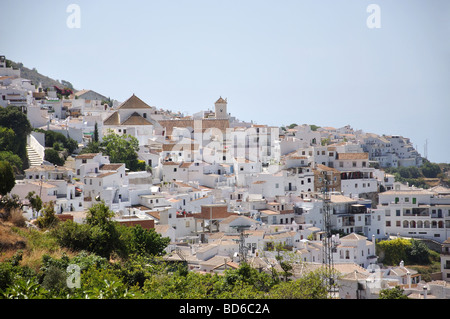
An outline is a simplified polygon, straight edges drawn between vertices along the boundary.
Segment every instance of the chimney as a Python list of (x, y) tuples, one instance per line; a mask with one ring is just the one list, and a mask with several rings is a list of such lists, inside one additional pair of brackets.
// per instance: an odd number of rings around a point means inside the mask
[(425, 299), (427, 299), (427, 292), (428, 288), (425, 284), (423, 287), (423, 294), (424, 292), (423, 297)]
[(408, 270), (406, 273), (407, 277), (407, 282), (408, 288), (411, 288), (411, 274)]

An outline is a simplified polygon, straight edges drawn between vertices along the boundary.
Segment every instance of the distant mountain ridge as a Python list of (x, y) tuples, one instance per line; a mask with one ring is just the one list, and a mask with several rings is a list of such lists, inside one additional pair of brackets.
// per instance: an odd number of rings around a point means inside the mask
[(75, 92), (77, 91), (69, 81), (62, 80), (60, 81), (53, 79), (38, 72), (36, 68), (30, 69), (26, 67), (20, 62), (15, 62), (11, 60), (7, 60), (7, 66), (16, 69), (20, 69), (21, 73), (21, 77), (26, 79), (31, 80), (34, 85), (39, 85), (40, 82), (44, 89), (50, 87), (57, 86), (61, 88), (66, 87), (71, 89)]

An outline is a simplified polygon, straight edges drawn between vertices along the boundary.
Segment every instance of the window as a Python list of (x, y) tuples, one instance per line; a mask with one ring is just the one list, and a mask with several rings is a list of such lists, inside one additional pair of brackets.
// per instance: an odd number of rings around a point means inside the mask
[(177, 168), (174, 168), (173, 171), (176, 172), (177, 172)]
[(409, 202), (409, 198), (407, 197), (405, 197), (404, 200), (405, 203), (408, 203)]
[(396, 205), (399, 201), (399, 198), (397, 197), (395, 197), (395, 203)]
[(353, 167), (356, 167), (357, 166), (357, 162), (355, 161), (353, 161), (352, 164)]
[(390, 227), (391, 225), (391, 221), (386, 221), (386, 227)]
[(275, 188), (279, 188), (279, 184), (277, 182), (275, 185)]
[(366, 167), (366, 162), (364, 160), (362, 163), (362, 167)]
[(342, 161), (339, 162), (339, 167), (343, 168), (342, 167), (344, 166)]
[(416, 198), (412, 198), (412, 203), (415, 204), (416, 204)]

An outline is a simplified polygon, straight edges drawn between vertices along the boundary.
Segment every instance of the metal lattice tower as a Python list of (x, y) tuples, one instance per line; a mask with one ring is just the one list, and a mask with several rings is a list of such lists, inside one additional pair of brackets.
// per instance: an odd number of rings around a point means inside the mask
[(233, 226), (234, 229), (235, 227), (239, 234), (239, 239), (237, 240), (239, 244), (239, 259), (241, 263), (246, 263), (247, 257), (247, 252), (248, 248), (245, 245), (245, 238), (249, 236), (243, 232), (251, 226), (238, 225), (240, 226)]
[(331, 228), (331, 204), (330, 195), (328, 190), (328, 186), (329, 182), (328, 179), (327, 172), (323, 172), (324, 181), (325, 187), (322, 188), (323, 210), (323, 217), (325, 234), (323, 238), (323, 263), (325, 267), (325, 271), (327, 290), (332, 298), (333, 298), (336, 292), (336, 280), (335, 276), (333, 256), (334, 244), (332, 239)]

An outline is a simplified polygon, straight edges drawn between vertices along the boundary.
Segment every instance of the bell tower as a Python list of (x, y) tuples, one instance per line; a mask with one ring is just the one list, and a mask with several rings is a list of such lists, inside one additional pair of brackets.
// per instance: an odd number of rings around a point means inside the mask
[(227, 99), (223, 99), (221, 96), (215, 103), (215, 118), (218, 119), (228, 119), (227, 106)]

